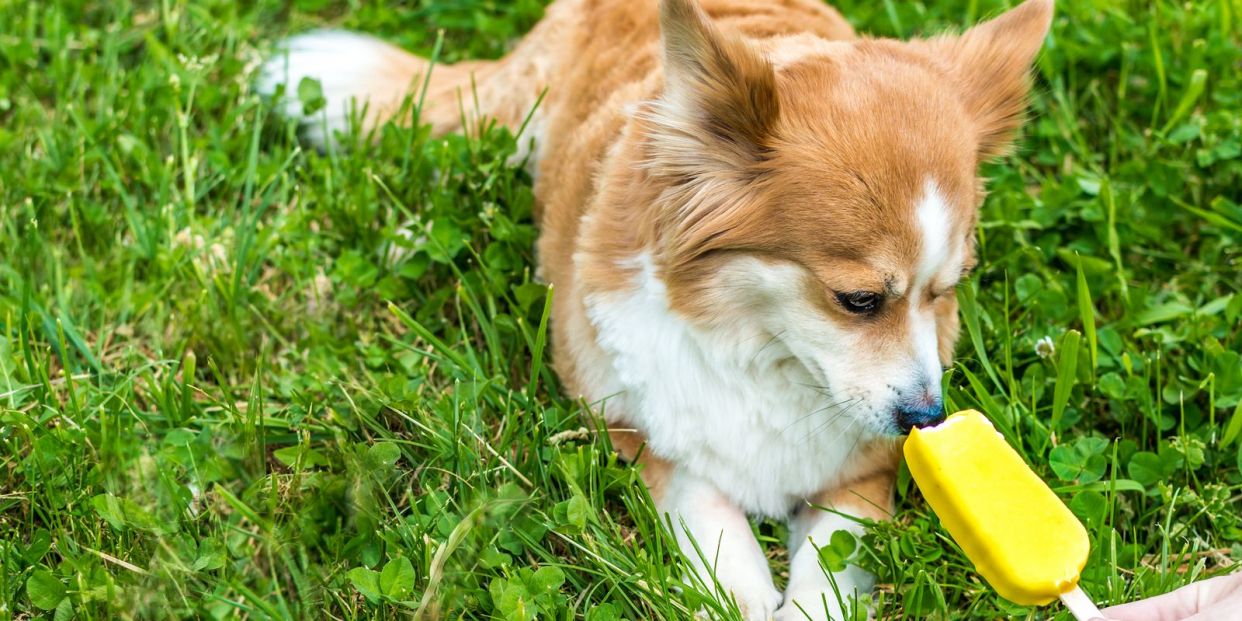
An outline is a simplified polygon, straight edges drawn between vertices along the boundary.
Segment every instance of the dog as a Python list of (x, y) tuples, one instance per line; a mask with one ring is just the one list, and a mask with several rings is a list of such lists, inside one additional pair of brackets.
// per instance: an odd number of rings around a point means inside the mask
[[(422, 100), (420, 121), (440, 135), (486, 118), (524, 131), (537, 200), (539, 275), (555, 288), (552, 325), (555, 367), (569, 392), (592, 403), (608, 422), (614, 448), (642, 465), (642, 477), (695, 573), (722, 598), (733, 598), (746, 620), (842, 618), (874, 580), (856, 566), (834, 573), (822, 569), (816, 552), (837, 531), (861, 534), (860, 520), (890, 517), (901, 437), (912, 428), (944, 420), (940, 380), (959, 333), (955, 287), (975, 263), (974, 230), (984, 191), (979, 165), (1006, 152), (1024, 118), (1032, 63), (1051, 25), (1053, 0), (1030, 0), (963, 33), (908, 41), (858, 37), (840, 13), (818, 0), (555, 0), (540, 23), (502, 60), (436, 65), (368, 36), (328, 30), (292, 37), (261, 70), (260, 91), (294, 90), (307, 77), (319, 80), (326, 106), (307, 120), (307, 138), (323, 148), (355, 118), (366, 131), (392, 121), (412, 95)], [(778, 591), (747, 515), (789, 519), (790, 576), (785, 593)], [(302, 103), (286, 97), (283, 113), (303, 119)]]

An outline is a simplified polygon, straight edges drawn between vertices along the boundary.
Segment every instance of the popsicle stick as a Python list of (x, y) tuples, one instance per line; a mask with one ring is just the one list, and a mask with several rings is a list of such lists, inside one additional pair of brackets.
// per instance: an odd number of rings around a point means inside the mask
[(1060, 599), (1078, 621), (1090, 621), (1093, 619), (1102, 619), (1105, 617), (1080, 586), (1076, 586), (1074, 589), (1061, 595)]

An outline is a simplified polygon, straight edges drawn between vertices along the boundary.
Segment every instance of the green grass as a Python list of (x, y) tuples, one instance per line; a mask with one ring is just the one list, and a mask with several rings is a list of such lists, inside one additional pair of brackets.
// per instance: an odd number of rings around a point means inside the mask
[[(722, 619), (734, 614), (682, 583), (680, 562), (633, 470), (618, 463), (580, 405), (560, 397), (546, 354), (547, 291), (532, 280), (532, 195), (527, 175), (504, 164), (516, 141), (501, 129), (432, 141), (425, 130), (384, 129), (378, 143), (320, 155), (299, 146), (292, 126), (272, 116), (250, 87), (256, 63), (280, 35), (326, 23), (370, 31), (427, 53), (443, 28), (445, 59), (496, 55), (538, 19), (541, 1), (419, 0), (408, 7), (330, 0), (242, 3), (219, 0), (0, 2), (0, 618), (165, 618), (684, 619), (703, 606)], [(1095, 544), (1084, 585), (1100, 602), (1122, 602), (1226, 571), (1242, 558), (1242, 411), (1242, 79), (1239, 0), (1190, 2), (1063, 0), (1040, 70), (1033, 118), (1015, 155), (986, 169), (993, 182), (978, 230), (982, 264), (960, 293), (965, 327), (957, 364), (945, 379), (952, 407), (984, 410), (1085, 521)], [(886, 619), (1068, 618), (1057, 606), (1039, 611), (1006, 604), (983, 585), (904, 476), (896, 521), (875, 526), (852, 556), (879, 576), (878, 613)], [(849, 2), (837, 3), (863, 32), (907, 36), (973, 21), (1003, 8), (999, 1)], [(781, 525), (757, 524), (782, 582)], [(409, 241), (397, 232), (408, 222), (422, 234)]]

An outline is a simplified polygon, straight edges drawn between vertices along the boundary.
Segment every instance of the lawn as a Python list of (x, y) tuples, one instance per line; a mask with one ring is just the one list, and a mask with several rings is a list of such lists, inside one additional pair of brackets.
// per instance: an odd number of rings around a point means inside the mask
[[(448, 60), (499, 55), (540, 17), (541, 0), (416, 0), (399, 7), (360, 1), (0, 1), (0, 618), (155, 619), (161, 618), (686, 619), (701, 608), (717, 619), (737, 614), (681, 581), (681, 561), (632, 468), (619, 463), (583, 405), (561, 397), (546, 348), (549, 292), (533, 278), (530, 178), (506, 162), (516, 138), (495, 127), (435, 140), (423, 129), (388, 128), (322, 155), (299, 144), (294, 125), (275, 117), (251, 87), (257, 65), (279, 36), (326, 24), (364, 30)], [(944, 377), (950, 407), (983, 410), (1086, 523), (1094, 544), (1084, 588), (1104, 604), (1126, 601), (1230, 570), (1242, 559), (1242, 56), (1242, 0), (1063, 0), (1038, 70), (1032, 117), (1014, 155), (987, 167), (991, 190), (978, 227), (981, 265), (959, 291), (964, 327), (956, 364)], [(986, 588), (904, 475), (896, 519), (822, 553), (826, 566), (855, 561), (877, 574), (876, 616), (887, 619), (1068, 619), (1060, 608), (1030, 609), (1007, 604)], [(861, 32), (906, 37), (973, 22), (1004, 7), (1000, 0), (848, 1), (836, 3)], [(784, 581), (783, 526), (758, 523), (780, 583)]]

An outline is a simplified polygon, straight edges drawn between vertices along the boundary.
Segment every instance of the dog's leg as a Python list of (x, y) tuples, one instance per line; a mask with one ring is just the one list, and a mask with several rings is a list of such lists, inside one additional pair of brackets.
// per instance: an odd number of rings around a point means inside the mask
[(707, 588), (727, 597), (734, 597), (746, 621), (769, 621), (782, 598), (774, 586), (766, 558), (752, 532), (746, 515), (711, 484), (676, 468), (672, 463), (643, 450), (645, 438), (635, 430), (609, 432), (613, 445), (624, 459), (641, 465), (643, 480), (656, 504), (661, 517), (669, 519), (680, 549), (691, 564), (697, 577)]
[(892, 493), (895, 471), (885, 468), (842, 487), (824, 492), (812, 500), (812, 504), (834, 510), (845, 515), (810, 507), (802, 509), (791, 523), (789, 548), (791, 556), (790, 577), (783, 604), (777, 615), (778, 621), (865, 619), (865, 610), (857, 610), (858, 616), (847, 616), (850, 610), (856, 607), (855, 598), (870, 593), (874, 582), (873, 576), (852, 564), (842, 571), (831, 572), (820, 565), (819, 549), (829, 545), (834, 532), (845, 531), (856, 537), (862, 535), (863, 527), (848, 516), (887, 520), (892, 511)]
[(747, 621), (768, 621), (781, 601), (780, 593), (775, 589), (766, 558), (752, 532), (746, 515), (711, 484), (682, 470), (674, 470), (656, 499), (658, 511), (670, 520), (680, 549), (691, 564), (696, 574), (709, 589), (714, 589), (722, 597), (733, 596)]

